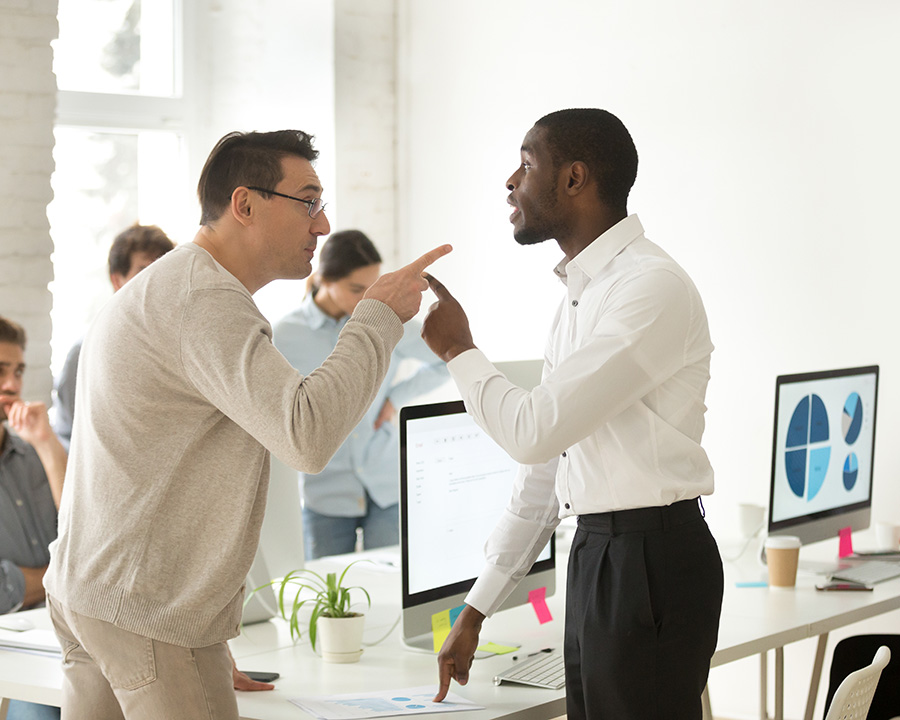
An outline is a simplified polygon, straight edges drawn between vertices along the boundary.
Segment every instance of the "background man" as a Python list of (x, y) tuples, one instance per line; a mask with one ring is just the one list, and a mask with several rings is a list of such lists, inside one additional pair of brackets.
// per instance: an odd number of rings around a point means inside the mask
[[(157, 259), (174, 248), (174, 244), (158, 226), (145, 226), (136, 224), (121, 232), (115, 239), (110, 249), (108, 259), (109, 277), (115, 293), (127, 282)], [(78, 341), (69, 351), (60, 376), (57, 381), (54, 426), (57, 434), (67, 451), (71, 441), (74, 413), (77, 367), (83, 341)]]
[(474, 419), (523, 466), (515, 482), (512, 500), (485, 547), (488, 561), (439, 655), (440, 688), (436, 700), (444, 698), (452, 677), (465, 684), (483, 619), (493, 613), (532, 564), (562, 516), (579, 516), (568, 567), (565, 647), (568, 718), (629, 720), (701, 718), (701, 696), (716, 643), (723, 584), (721, 559), (698, 506), (698, 497), (713, 491), (713, 473), (701, 444), (712, 345), (702, 301), (686, 273), (658, 247), (645, 238), (638, 216), (627, 214), (626, 202), (637, 172), (637, 154), (628, 131), (616, 117), (599, 109), (557, 111), (539, 120), (523, 140), (520, 166), (507, 182), (515, 241), (526, 245), (555, 238), (565, 256), (554, 270), (567, 288), (548, 341), (543, 382), (530, 393), (512, 386), (475, 347), (464, 311), (437, 280), (429, 280), (439, 299), (425, 320), (423, 334), (430, 347), (445, 361)]
[[(65, 451), (51, 429), (45, 403), (22, 402), (21, 393), (25, 368), (24, 355), (26, 337), (24, 329), (13, 321), (0, 317), (0, 615), (43, 603), (45, 595), (42, 580), (50, 558), (49, 545), (57, 536), (57, 512), (62, 491), (67, 459)], [(11, 700), (8, 720), (59, 718), (59, 709)]]
[(51, 617), (66, 652), (62, 708), (73, 717), (177, 718), (237, 720), (233, 667), (225, 640), (238, 635), (246, 576), (256, 552), (267, 492), (270, 451), (300, 471), (319, 471), (358, 422), (377, 392), (405, 322), (417, 313), (426, 284), (421, 272), (451, 248), (443, 245), (401, 270), (384, 275), (369, 289), (345, 327), (335, 349), (320, 368), (302, 377), (271, 344), (271, 327), (253, 303), (252, 294), (274, 279), (307, 277), (318, 239), (329, 232), (311, 137), (296, 130), (269, 133), (231, 133), (220, 140), (208, 158), (198, 184), (202, 224), (193, 242), (182, 245), (142, 272), (106, 304), (85, 338), (70, 465), (59, 528), (45, 580)]

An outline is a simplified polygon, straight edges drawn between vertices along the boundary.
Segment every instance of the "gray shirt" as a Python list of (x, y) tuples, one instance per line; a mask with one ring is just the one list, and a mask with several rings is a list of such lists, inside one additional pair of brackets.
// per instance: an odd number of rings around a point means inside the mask
[(50, 561), (49, 544), (57, 537), (57, 512), (45, 471), (33, 447), (7, 429), (0, 453), (0, 614), (17, 609), (24, 599), (25, 583), (21, 567), (45, 567)]

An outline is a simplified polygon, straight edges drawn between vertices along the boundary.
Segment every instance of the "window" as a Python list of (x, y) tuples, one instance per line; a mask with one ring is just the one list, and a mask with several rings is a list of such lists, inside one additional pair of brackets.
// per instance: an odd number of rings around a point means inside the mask
[(110, 243), (121, 230), (135, 223), (159, 225), (176, 243), (185, 239), (178, 234), (197, 222), (187, 185), (185, 112), (181, 89), (181, 7), (171, 0), (59, 0), (59, 39), (54, 42), (54, 68), (59, 86), (55, 155), (56, 168), (52, 178), (54, 198), (47, 210), (54, 244), (54, 281), (49, 285), (54, 298), (51, 370), (58, 376), (70, 346), (82, 336), (100, 307), (112, 294), (106, 264)]

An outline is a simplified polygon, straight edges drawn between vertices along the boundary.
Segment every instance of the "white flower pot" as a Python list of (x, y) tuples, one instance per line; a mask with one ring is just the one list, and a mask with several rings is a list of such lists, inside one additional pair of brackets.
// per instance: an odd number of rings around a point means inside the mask
[(362, 638), (364, 626), (364, 614), (355, 614), (341, 618), (335, 618), (320, 616), (317, 621), (317, 644), (321, 648), (323, 660), (327, 662), (342, 663), (350, 663), (358, 661), (362, 653)]

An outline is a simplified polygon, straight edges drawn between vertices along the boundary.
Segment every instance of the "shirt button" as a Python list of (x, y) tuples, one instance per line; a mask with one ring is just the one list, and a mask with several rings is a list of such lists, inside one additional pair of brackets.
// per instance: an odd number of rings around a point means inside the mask
[(563, 452), (562, 453), (562, 457), (567, 457), (567, 453), (565, 451)]
[(18, 507), (22, 507), (24, 503), (23, 503), (22, 499), (18, 498), (17, 498), (15, 502)]
[(565, 507), (566, 509), (570, 509), (570, 505), (569, 503), (565, 503)]
[(572, 306), (575, 307), (579, 306), (578, 305), (578, 300), (573, 300), (572, 302)]
[(38, 545), (38, 541), (36, 538), (32, 538), (31, 541), (32, 545), (34, 546)]

